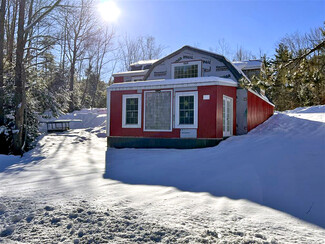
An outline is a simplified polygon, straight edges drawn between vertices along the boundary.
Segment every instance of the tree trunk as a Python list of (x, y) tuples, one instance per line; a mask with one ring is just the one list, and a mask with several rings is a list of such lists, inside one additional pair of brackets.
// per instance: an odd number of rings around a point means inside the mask
[(75, 111), (74, 110), (75, 104), (74, 97), (74, 93), (73, 95), (74, 89), (74, 83), (75, 67), (75, 62), (73, 62), (71, 63), (70, 72), (70, 85), (69, 87), (70, 95), (69, 112)]
[(76, 45), (75, 43), (74, 47), (72, 60), (70, 70), (70, 83), (69, 90), (71, 94), (70, 95), (69, 112), (70, 112), (74, 111), (75, 107), (74, 94), (73, 95), (74, 89), (74, 79), (75, 73), (76, 57), (77, 53), (76, 49)]
[(4, 89), (3, 91), (4, 84), (4, 80), (3, 76), (4, 72), (3, 63), (4, 51), (3, 53), (4, 47), (4, 26), (5, 18), (6, 4), (7, 0), (3, 0), (1, 1), (0, 14), (0, 126), (4, 124)]
[[(16, 26), (16, 21), (18, 8), (18, 4), (16, 1), (12, 1), (13, 4), (12, 9), (13, 10), (11, 14), (10, 6), (8, 6), (8, 14), (7, 33), (7, 58), (8, 62), (12, 63), (13, 59), (14, 41), (14, 37)], [(9, 17), (10, 13), (11, 15), (11, 20)]]
[(24, 135), (24, 115), (26, 103), (25, 92), (25, 88), (24, 69), (23, 65), (24, 45), (25, 44), (24, 39), (24, 29), (25, 7), (25, 0), (19, 0), (19, 16), (18, 23), (17, 42), (16, 55), (15, 78), (15, 100), (14, 98), (15, 106), (15, 130), (13, 133), (13, 153), (17, 155), (22, 154), (22, 150)]
[(98, 74), (96, 74), (95, 77), (95, 85), (94, 89), (93, 93), (94, 91), (92, 98), (92, 107), (95, 107), (95, 100), (98, 86), (99, 80), (100, 78)]

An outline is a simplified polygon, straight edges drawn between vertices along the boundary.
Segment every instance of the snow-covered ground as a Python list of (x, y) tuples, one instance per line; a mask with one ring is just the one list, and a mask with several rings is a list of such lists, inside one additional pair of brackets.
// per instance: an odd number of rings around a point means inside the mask
[[(41, 137), (37, 147), (22, 157), (0, 155), (0, 242), (7, 243), (92, 243), (140, 243), (144, 242), (183, 243), (325, 243), (325, 106), (315, 106), (276, 114), (266, 122), (244, 136), (233, 137), (211, 148), (188, 150), (158, 149), (109, 149), (106, 154), (105, 121), (105, 110), (83, 110), (63, 117), (84, 120), (74, 125), (75, 129), (62, 133), (49, 134)], [(107, 170), (105, 173), (105, 159), (107, 163)]]

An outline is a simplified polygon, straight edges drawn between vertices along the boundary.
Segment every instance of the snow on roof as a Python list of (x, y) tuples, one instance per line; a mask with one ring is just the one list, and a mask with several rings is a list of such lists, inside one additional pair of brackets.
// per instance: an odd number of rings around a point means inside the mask
[(130, 64), (130, 66), (139, 65), (153, 64), (154, 63), (160, 59), (155, 59), (153, 60), (141, 60), (134, 63)]
[(237, 82), (230, 79), (218, 77), (193, 77), (195, 78), (172, 79), (168, 79), (152, 80), (132, 82), (117, 83), (113, 84), (106, 89), (111, 90), (121, 90), (142, 89), (155, 89), (175, 87), (191, 87), (195, 86), (214, 85), (220, 85), (236, 87), (239, 86)]
[(242, 70), (255, 69), (261, 69), (262, 65), (262, 60), (247, 60), (245, 61), (236, 61), (232, 62), (236, 67)]
[(140, 70), (132, 71), (128, 71), (116, 73), (113, 74), (113, 77), (126, 76), (140, 75), (144, 75), (148, 72), (147, 68), (146, 70)]

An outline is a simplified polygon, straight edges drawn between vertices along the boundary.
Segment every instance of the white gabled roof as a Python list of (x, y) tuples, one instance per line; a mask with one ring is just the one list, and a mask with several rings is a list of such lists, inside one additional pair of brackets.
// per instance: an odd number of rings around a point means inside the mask
[(260, 60), (249, 60), (245, 61), (236, 61), (232, 62), (236, 67), (242, 70), (257, 69), (261, 69), (262, 65), (262, 61)]
[(106, 89), (111, 90), (109, 91), (116, 90), (123, 90), (144, 89), (161, 89), (165, 88), (188, 87), (198, 86), (215, 85), (219, 85), (237, 87), (238, 83), (230, 79), (218, 77), (196, 77), (194, 78), (172, 79), (151, 80), (143, 81), (131, 82), (117, 83), (113, 84)]
[(130, 66), (141, 65), (152, 64), (159, 60), (160, 59), (155, 59), (153, 60), (141, 60), (134, 63), (130, 64)]
[(116, 73), (115, 72), (112, 76), (114, 77), (125, 76), (136, 76), (145, 75), (148, 71), (148, 69), (144, 70), (129, 71)]

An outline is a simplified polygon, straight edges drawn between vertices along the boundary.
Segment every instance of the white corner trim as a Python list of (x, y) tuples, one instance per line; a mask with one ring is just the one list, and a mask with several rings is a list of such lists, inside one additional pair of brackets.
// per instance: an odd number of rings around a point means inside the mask
[(111, 111), (110, 107), (111, 91), (109, 90), (107, 90), (107, 118), (106, 129), (106, 133), (107, 137), (110, 136), (110, 121)]
[[(176, 92), (175, 95), (175, 128), (198, 128), (198, 93), (197, 91), (193, 91), (191, 92)], [(192, 124), (188, 124), (184, 125), (179, 123), (179, 98), (182, 96), (194, 96), (194, 123)]]
[(173, 120), (172, 122), (173, 114), (173, 90), (163, 90), (160, 92), (170, 92), (171, 94), (171, 109), (170, 126), (170, 130), (150, 130), (145, 128), (145, 119), (146, 113), (145, 115), (146, 109), (145, 111), (146, 103), (146, 94), (148, 93), (152, 93), (156, 91), (145, 91), (144, 94), (144, 111), (143, 116), (144, 120), (143, 127), (143, 131), (148, 132), (171, 132), (173, 129)]
[[(141, 99), (142, 95), (140, 94), (127, 94), (122, 96), (122, 128), (141, 128), (141, 107), (142, 109), (141, 103)], [(138, 123), (136, 124), (126, 124), (126, 99), (128, 99), (129, 98), (138, 98)]]
[(202, 73), (202, 61), (183, 61), (185, 62), (176, 63), (172, 63), (171, 67), (172, 71), (171, 69), (171, 75), (172, 79), (176, 79), (174, 77), (174, 68), (176, 67), (190, 65), (196, 65), (197, 63), (198, 67), (198, 77), (201, 77)]

